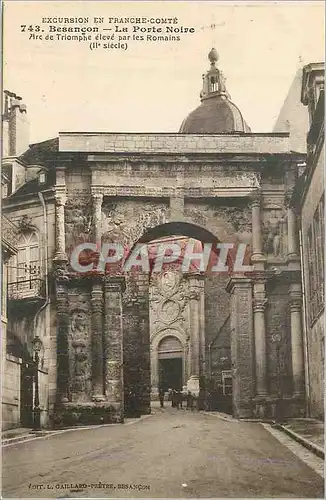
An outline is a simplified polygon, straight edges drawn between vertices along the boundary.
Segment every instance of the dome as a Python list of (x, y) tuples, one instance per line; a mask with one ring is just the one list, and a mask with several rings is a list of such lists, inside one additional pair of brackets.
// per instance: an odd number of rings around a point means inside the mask
[(238, 132), (251, 132), (250, 128), (244, 120), (240, 111), (237, 106), (228, 99), (226, 99), (221, 96), (216, 96), (209, 99), (203, 100), (200, 106), (190, 113), (186, 119), (183, 122), (178, 133), (195, 134), (214, 134)]
[(238, 107), (232, 102), (229, 94), (226, 89), (224, 76), (221, 70), (215, 67), (215, 65), (219, 58), (217, 52), (213, 47), (208, 55), (211, 67), (203, 77), (203, 88), (200, 95), (201, 103), (195, 110), (191, 112), (183, 122), (178, 133), (193, 134), (213, 134), (243, 132), (251, 132), (250, 128), (245, 121)]

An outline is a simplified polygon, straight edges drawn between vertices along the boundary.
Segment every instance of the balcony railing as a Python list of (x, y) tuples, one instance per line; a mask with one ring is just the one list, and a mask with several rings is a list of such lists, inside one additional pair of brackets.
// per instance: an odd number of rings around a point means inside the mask
[(14, 249), (16, 248), (18, 240), (19, 232), (18, 227), (14, 224), (6, 217), (2, 215), (1, 218), (1, 226), (2, 242), (6, 245), (8, 245)]
[(29, 278), (31, 279), (8, 283), (8, 300), (34, 300), (41, 299), (45, 298), (45, 280), (40, 278)]

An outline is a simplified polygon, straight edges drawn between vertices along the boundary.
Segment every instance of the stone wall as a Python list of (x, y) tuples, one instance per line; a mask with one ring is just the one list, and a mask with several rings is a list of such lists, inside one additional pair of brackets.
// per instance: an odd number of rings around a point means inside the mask
[[(230, 369), (231, 363), (231, 341), (230, 322), (229, 320), (231, 311), (230, 306), (230, 294), (226, 291), (226, 287), (228, 280), (228, 276), (209, 276), (205, 278), (205, 325), (206, 341), (207, 363), (207, 376), (211, 375), (216, 385), (221, 383), (221, 370)], [(228, 361), (220, 362), (220, 357), (228, 357)]]
[(269, 286), (266, 313), (267, 336), (266, 340), (268, 367), (268, 387), (270, 395), (275, 396), (279, 394), (283, 396), (290, 396), (293, 390), (292, 383), (291, 341), (290, 318), (289, 288), (287, 284), (277, 283)]
[(321, 315), (308, 332), (309, 335), (308, 340), (308, 350), (309, 388), (309, 396), (308, 407), (310, 416), (316, 418), (323, 419), (324, 415), (324, 365), (325, 361), (324, 348), (324, 315)]
[(325, 149), (324, 145), (316, 162), (315, 169), (311, 166), (312, 175), (311, 182), (307, 191), (301, 213), (302, 247), (302, 251), (304, 274), (306, 317), (307, 355), (309, 370), (307, 374), (307, 382), (310, 386), (306, 389), (309, 397), (308, 407), (311, 417), (319, 418), (323, 418), (324, 414), (324, 329), (324, 322), (325, 316), (324, 307), (321, 309), (318, 317), (313, 317), (312, 310), (312, 302), (309, 296), (309, 286), (311, 277), (309, 271), (308, 231), (312, 223), (313, 217), (319, 203), (324, 192), (324, 160)]
[(137, 406), (137, 411), (144, 413), (150, 413), (150, 344), (149, 321), (149, 286), (148, 275), (145, 273), (136, 273), (131, 276), (126, 275), (126, 289), (122, 297), (123, 303), (123, 364), (124, 392), (125, 406), (127, 415), (133, 412), (133, 406)]
[(20, 386), (21, 388), (20, 380), (21, 372), (20, 368), (21, 364), (21, 359), (8, 354), (4, 358), (3, 362), (2, 381), (2, 429), (4, 430), (20, 426)]
[(224, 153), (289, 153), (289, 134), (285, 133), (263, 134), (225, 134), (221, 135), (173, 134), (141, 134), (105, 133), (101, 134), (91, 133), (67, 133), (60, 133), (59, 140), (59, 150), (62, 152), (74, 152), (72, 151), (93, 153), (97, 152), (104, 153), (108, 152), (149, 153)]

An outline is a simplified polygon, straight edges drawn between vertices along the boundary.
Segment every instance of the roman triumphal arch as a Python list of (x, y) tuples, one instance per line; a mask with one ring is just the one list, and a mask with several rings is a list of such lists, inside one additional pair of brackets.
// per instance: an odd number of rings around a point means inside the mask
[[(224, 390), (224, 381), (228, 376), (232, 381), (232, 412), (237, 417), (273, 416), (281, 393), (286, 415), (300, 415), (303, 407), (304, 374), (301, 317), (300, 265), (295, 215), (290, 203), (291, 191), (298, 173), (299, 156), (290, 152), (287, 134), (247, 134), (98, 134), (60, 133), (56, 170), (56, 250), (54, 265), (56, 289), (58, 377), (54, 415), (68, 421), (121, 421), (132, 397), (141, 412), (150, 412), (150, 400), (156, 396), (159, 385), (185, 386), (200, 399), (209, 386)], [(140, 270), (126, 273), (117, 265), (114, 272), (96, 272), (96, 254), (93, 272), (76, 272), (71, 265), (70, 256), (80, 242), (95, 242), (99, 248), (105, 243), (119, 243), (130, 250), (140, 243), (151, 253), (161, 241), (178, 244), (183, 248), (191, 241), (197, 249), (205, 244), (246, 245), (251, 272), (205, 273), (194, 264), (188, 272), (171, 265), (157, 272)], [(75, 317), (84, 319), (76, 323)]]

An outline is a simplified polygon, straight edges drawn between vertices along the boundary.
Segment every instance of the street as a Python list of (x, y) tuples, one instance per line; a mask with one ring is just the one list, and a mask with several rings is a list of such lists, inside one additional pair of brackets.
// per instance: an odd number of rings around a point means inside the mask
[(127, 424), (64, 432), (43, 438), (17, 444), (3, 448), (2, 497), (22, 498), (120, 497), (159, 498), (230, 497), (323, 498), (323, 479), (276, 439), (259, 423), (242, 422), (222, 420), (210, 415), (167, 407), (163, 409), (155, 408), (154, 415)]

